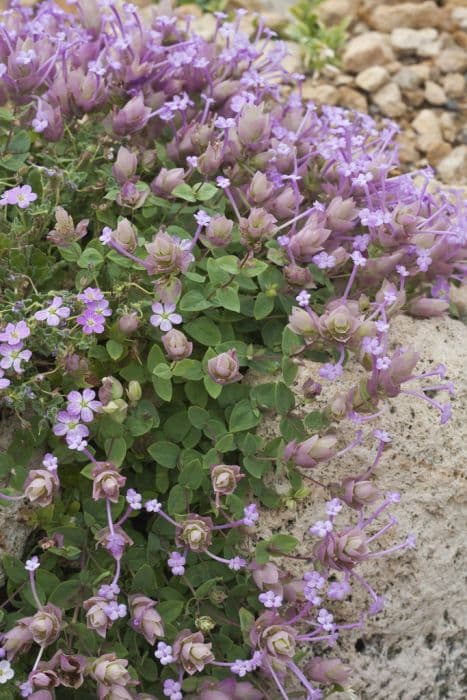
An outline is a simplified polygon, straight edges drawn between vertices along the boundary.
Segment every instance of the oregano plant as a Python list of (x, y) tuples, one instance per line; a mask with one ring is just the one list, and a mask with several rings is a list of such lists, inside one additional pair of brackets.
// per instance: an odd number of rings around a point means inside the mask
[[(351, 685), (351, 669), (335, 648), (338, 639), (383, 609), (384, 600), (359, 565), (416, 545), (410, 533), (402, 533), (399, 544), (383, 544), (402, 496), (379, 489), (376, 469), (390, 437), (383, 421), (388, 400), (407, 393), (429, 403), (442, 424), (449, 420), (451, 387), (442, 365), (417, 374), (418, 356), (409, 343), (391, 350), (391, 319), (402, 311), (421, 317), (445, 314), (449, 307), (449, 286), (463, 280), (466, 253), (465, 206), (458, 195), (431, 187), (429, 172), (400, 173), (394, 139), (397, 127), (389, 121), (379, 128), (369, 116), (305, 102), (301, 95), (302, 76), (282, 69), (286, 48), (257, 18), (254, 36), (241, 31), (242, 14), (217, 13), (212, 37), (195, 34), (189, 18), (155, 9), (152, 17), (110, 0), (79, 0), (66, 12), (48, 0), (29, 10), (12, 1), (0, 23), (0, 402), (2, 418), (15, 426), (13, 438), (0, 463), (2, 508), (19, 502), (32, 532), (23, 558), (4, 556), (6, 583), (0, 643), (0, 697), (119, 700), (167, 698), (171, 700), (318, 700)], [(323, 494), (316, 522), (303, 522), (303, 540), (279, 531), (265, 541), (258, 533), (262, 513), (305, 501), (311, 484)], [(366, 439), (374, 443), (374, 459), (329, 485), (326, 467)], [(319, 377), (309, 377), (302, 389), (310, 410), (299, 411), (292, 388), (301, 362), (319, 362)], [(367, 593), (366, 607), (349, 620), (341, 605), (358, 586)], [(361, 365), (363, 376), (351, 389), (342, 389), (343, 368), (349, 357)], [(323, 411), (313, 405), (325, 382), (335, 384), (335, 397)], [(277, 434), (268, 437), (260, 428), (267, 417), (277, 417)], [(290, 557), (301, 562), (300, 574), (290, 573)], [(354, 439), (343, 440), (343, 424), (352, 426)]]

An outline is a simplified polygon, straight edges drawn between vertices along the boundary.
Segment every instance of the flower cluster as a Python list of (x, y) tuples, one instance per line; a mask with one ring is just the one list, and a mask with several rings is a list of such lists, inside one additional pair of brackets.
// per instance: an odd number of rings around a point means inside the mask
[[(450, 419), (453, 390), (443, 365), (422, 373), (415, 370), (420, 356), (409, 346), (393, 347), (390, 322), (398, 312), (428, 318), (448, 311), (450, 286), (465, 279), (466, 207), (459, 194), (433, 188), (429, 171), (400, 174), (394, 138), (396, 127), (388, 122), (379, 130), (369, 116), (304, 102), (301, 91), (303, 76), (287, 74), (282, 65), (287, 49), (258, 19), (248, 35), (244, 13), (216, 13), (211, 37), (200, 36), (182, 11), (167, 15), (159, 6), (143, 16), (128, 2), (77, 0), (67, 12), (48, 0), (30, 10), (12, 2), (0, 26), (0, 134), (2, 145), (0, 216), (10, 237), (1, 239), (0, 404), (8, 420), (22, 419), (1, 470), (3, 502), (27, 500), (32, 526), (44, 539), (30, 538), (25, 567), (15, 560), (7, 569), (9, 598), (0, 639), (0, 680), (33, 700), (52, 700), (67, 688), (101, 700), (260, 700), (270, 697), (318, 699), (351, 683), (351, 668), (340, 657), (321, 654), (349, 630), (361, 628), (385, 603), (359, 565), (415, 546), (411, 535), (401, 544), (375, 545), (393, 529), (399, 493), (382, 493), (375, 474), (391, 438), (383, 428), (387, 401), (405, 393), (423, 400), (438, 412), (441, 424)], [(284, 496), (272, 477), (279, 468), (291, 485), (285, 501), (297, 507), (307, 492), (304, 481), (370, 437), (375, 441), (375, 460), (329, 484), (312, 479), (322, 489), (323, 505), (314, 522), (304, 522), (301, 542), (281, 532), (263, 541), (258, 527), (262, 510), (283, 508)], [(319, 382), (334, 382), (336, 395), (312, 424), (298, 409), (291, 389), (301, 358), (321, 358)], [(360, 364), (363, 379), (352, 388), (339, 389), (348, 357)], [(354, 586), (362, 587), (370, 601), (349, 620), (344, 613)], [(273, 438), (257, 429), (265, 413), (280, 416)], [(323, 386), (310, 377), (303, 390), (311, 404)], [(343, 420), (353, 427), (356, 436), (340, 448)], [(29, 468), (32, 448), (45, 454), (40, 467)], [(302, 563), (292, 575), (287, 557)], [(252, 388), (252, 371), (266, 380)]]

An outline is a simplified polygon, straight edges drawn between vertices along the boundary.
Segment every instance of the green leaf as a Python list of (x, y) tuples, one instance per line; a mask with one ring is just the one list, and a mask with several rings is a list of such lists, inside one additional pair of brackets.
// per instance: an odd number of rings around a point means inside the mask
[(196, 197), (198, 201), (204, 202), (212, 199), (215, 195), (219, 193), (219, 189), (211, 183), (206, 183), (202, 184), (200, 188), (195, 190)]
[(282, 362), (282, 371), (284, 382), (288, 385), (292, 384), (297, 374), (298, 370), (298, 364), (289, 358), (285, 357)]
[(272, 311), (274, 307), (275, 298), (264, 293), (260, 292), (256, 298), (253, 311), (255, 319), (259, 320), (267, 317)]
[(212, 307), (212, 303), (206, 299), (205, 295), (201, 291), (195, 290), (190, 290), (181, 299), (179, 307), (182, 312), (189, 312), (191, 311), (196, 312), (205, 310)]
[(218, 305), (223, 307), (231, 311), (240, 312), (240, 301), (238, 291), (238, 284), (232, 284), (226, 287), (220, 288), (216, 291), (216, 295), (215, 295)]
[(193, 321), (189, 322), (184, 325), (184, 331), (198, 342), (207, 346), (214, 346), (220, 343), (222, 339), (221, 333), (217, 325), (213, 321), (206, 317), (202, 317)]
[(170, 600), (168, 601), (163, 601), (158, 604), (157, 609), (163, 620), (166, 624), (171, 623), (178, 619), (182, 613), (184, 608), (184, 601)]
[(187, 494), (189, 494), (188, 489), (184, 488), (180, 485), (176, 484), (171, 490), (168, 498), (167, 507), (168, 513), (171, 515), (180, 515), (185, 513), (187, 508)]
[(247, 645), (250, 641), (249, 638), (251, 629), (252, 629), (255, 619), (254, 615), (250, 611), (243, 607), (239, 608), (239, 618), (241, 631), (245, 642)]
[(122, 344), (117, 341), (111, 339), (106, 342), (106, 348), (107, 352), (112, 360), (116, 361), (122, 356), (124, 348), (123, 348)]
[(194, 381), (202, 379), (203, 375), (203, 371), (202, 366), (200, 361), (187, 358), (175, 363), (172, 372), (174, 376), (182, 377), (186, 379)]
[(305, 427), (309, 430), (313, 431), (317, 431), (321, 429), (326, 423), (325, 417), (323, 415), (320, 411), (313, 411), (307, 415), (303, 422)]
[(235, 449), (235, 444), (234, 437), (231, 433), (227, 433), (218, 440), (215, 445), (215, 449), (221, 453), (224, 453), (232, 451)]
[(169, 469), (173, 469), (176, 465), (180, 452), (180, 448), (174, 443), (166, 441), (161, 441), (154, 443), (147, 448), (149, 453), (157, 463)]
[(269, 464), (267, 460), (260, 460), (251, 456), (247, 456), (249, 457), (244, 457), (243, 463), (246, 471), (250, 474), (255, 478), (260, 479), (268, 468), (268, 464)]
[(73, 242), (67, 246), (59, 247), (59, 251), (62, 258), (68, 262), (73, 263), (77, 262), (81, 255), (82, 251), (80, 246), (77, 242)]
[(293, 392), (282, 382), (278, 382), (275, 387), (275, 402), (278, 413), (283, 414), (287, 414), (294, 408), (295, 404), (295, 398)]
[(255, 550), (255, 559), (258, 564), (265, 564), (269, 561), (270, 557), (268, 550), (268, 541), (261, 541), (257, 543)]
[(223, 256), (217, 259), (216, 263), (219, 268), (232, 275), (238, 274), (240, 271), (239, 264), (239, 260), (236, 256), (230, 255), (226, 255), (228, 256)]
[(271, 537), (268, 541), (268, 549), (271, 554), (279, 553), (286, 554), (290, 554), (294, 550), (297, 545), (299, 541), (294, 537), (290, 535), (286, 534), (276, 534)]
[(168, 364), (166, 362), (157, 364), (153, 370), (153, 374), (157, 377), (164, 379), (168, 379), (170, 380), (172, 376), (172, 372)]
[(190, 406), (188, 409), (188, 417), (190, 422), (195, 428), (202, 429), (206, 424), (210, 418), (210, 414), (205, 409), (198, 406)]
[(83, 595), (82, 585), (78, 579), (65, 580), (57, 586), (51, 594), (49, 598), (49, 602), (63, 609), (69, 609), (80, 603)]
[(148, 564), (143, 564), (138, 570), (134, 576), (132, 582), (132, 588), (134, 591), (141, 592), (148, 596), (153, 596), (157, 586), (157, 582), (155, 574), (152, 567)]
[(291, 355), (301, 347), (303, 343), (299, 336), (294, 333), (289, 328), (285, 327), (283, 331), (282, 342), (282, 350), (285, 355)]
[(203, 381), (205, 388), (208, 394), (214, 399), (218, 398), (222, 391), (222, 385), (218, 384), (211, 379), (208, 375), (204, 375)]
[(123, 437), (117, 437), (105, 441), (105, 447), (107, 458), (108, 460), (118, 467), (122, 465), (125, 459), (127, 451), (127, 447), (126, 442)]
[(23, 563), (18, 559), (8, 554), (4, 554), (2, 558), (2, 565), (9, 580), (16, 584), (22, 583), (27, 580), (28, 574), (25, 569)]
[(174, 188), (171, 193), (174, 196), (189, 202), (196, 202), (197, 198), (191, 186), (185, 183), (181, 183)]
[(248, 430), (258, 425), (260, 421), (260, 413), (258, 409), (253, 408), (249, 400), (245, 399), (235, 405), (230, 415), (229, 422), (229, 432), (239, 432), (244, 430)]
[(104, 262), (104, 257), (102, 253), (97, 249), (93, 247), (88, 247), (82, 253), (79, 258), (77, 262), (78, 266), (82, 268), (95, 268), (101, 266)]
[(172, 384), (170, 379), (166, 379), (159, 377), (153, 377), (152, 381), (156, 394), (164, 401), (170, 402), (172, 398), (173, 389), (172, 388)]

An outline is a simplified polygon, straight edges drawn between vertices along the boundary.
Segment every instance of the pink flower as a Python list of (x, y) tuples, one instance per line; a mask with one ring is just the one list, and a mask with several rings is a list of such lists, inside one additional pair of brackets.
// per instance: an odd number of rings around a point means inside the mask
[(176, 304), (166, 304), (164, 305), (159, 302), (157, 302), (152, 305), (152, 309), (154, 313), (150, 318), (151, 324), (156, 327), (160, 327), (162, 331), (166, 332), (172, 330), (172, 324), (180, 324), (183, 320), (181, 315), (174, 313), (176, 308)]
[(70, 308), (62, 305), (62, 297), (57, 296), (54, 297), (51, 305), (45, 309), (39, 311), (34, 314), (34, 319), (41, 321), (46, 321), (47, 325), (54, 327), (59, 325), (61, 319), (69, 318), (70, 312)]
[(10, 380), (6, 378), (4, 378), (4, 373), (3, 369), (0, 369), (0, 390), (4, 389), (10, 385)]
[(88, 423), (93, 420), (95, 412), (99, 412), (102, 405), (100, 401), (95, 400), (95, 391), (88, 389), (84, 389), (82, 393), (75, 391), (70, 392), (67, 397), (68, 401), (67, 408), (68, 413), (72, 416), (80, 417), (82, 421)]
[(28, 361), (31, 357), (32, 354), (30, 350), (23, 350), (22, 342), (15, 345), (0, 345), (0, 354), (2, 358), (0, 361), (0, 368), (5, 369), (13, 368), (16, 373), (21, 374), (23, 371), (21, 364), (23, 360)]
[(54, 434), (58, 436), (68, 436), (70, 433), (75, 434), (80, 434), (83, 438), (89, 436), (89, 431), (87, 427), (79, 423), (79, 416), (73, 415), (66, 411), (60, 411), (57, 415), (57, 423), (54, 425), (53, 430)]
[(102, 316), (95, 313), (91, 309), (86, 309), (83, 314), (76, 318), (78, 324), (82, 326), (83, 332), (84, 334), (89, 335), (95, 333), (99, 334), (104, 332), (104, 320)]
[(0, 334), (0, 341), (9, 344), (7, 345), (15, 346), (23, 340), (30, 335), (30, 330), (28, 326), (25, 321), (20, 321), (18, 324), (8, 323), (4, 330)]
[(0, 206), (13, 205), (17, 205), (23, 209), (27, 208), (29, 204), (37, 199), (37, 194), (33, 193), (30, 185), (26, 185), (22, 186), (18, 186), (4, 192), (0, 200)]

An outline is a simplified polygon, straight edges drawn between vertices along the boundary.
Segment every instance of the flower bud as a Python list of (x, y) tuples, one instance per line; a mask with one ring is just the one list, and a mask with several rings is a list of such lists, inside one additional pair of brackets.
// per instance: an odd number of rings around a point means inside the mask
[(128, 662), (126, 659), (118, 659), (116, 654), (115, 653), (105, 654), (95, 659), (90, 668), (90, 674), (93, 679), (106, 686), (119, 685), (127, 685), (131, 679), (127, 670)]
[(218, 587), (211, 588), (209, 595), (209, 599), (212, 604), (219, 607), (223, 605), (228, 596), (222, 588)]
[(290, 241), (289, 248), (295, 260), (299, 262), (311, 262), (314, 255), (321, 250), (324, 243), (329, 237), (331, 233), (331, 229), (325, 228), (323, 215), (319, 212), (313, 214), (308, 220), (305, 226), (301, 230), (291, 237)]
[(107, 630), (112, 626), (112, 621), (106, 612), (109, 602), (105, 597), (95, 596), (88, 599), (83, 602), (83, 608), (86, 612), (86, 622), (87, 628), (95, 631), (100, 636), (105, 639)]
[(207, 368), (208, 374), (213, 381), (219, 384), (224, 385), (242, 380), (242, 376), (239, 371), (239, 363), (236, 350), (232, 349), (211, 358), (208, 362)]
[(421, 318), (429, 318), (443, 315), (449, 308), (449, 302), (443, 300), (443, 299), (416, 297), (409, 303), (408, 310), (411, 315)]
[(355, 228), (355, 221), (358, 212), (353, 198), (344, 199), (338, 195), (331, 201), (326, 210), (326, 225), (333, 231), (337, 233), (343, 233)]
[(314, 380), (310, 378), (304, 382), (302, 389), (303, 394), (305, 398), (313, 398), (320, 395), (322, 391), (322, 385)]
[(397, 313), (404, 307), (406, 300), (406, 294), (404, 290), (400, 290), (392, 283), (385, 279), (379, 290), (375, 296), (375, 301), (379, 304), (384, 304), (386, 295), (391, 294), (395, 300), (390, 304), (386, 304), (385, 308), (386, 316), (389, 317), (393, 316)]
[(233, 221), (228, 219), (224, 215), (218, 214), (211, 218), (210, 222), (202, 234), (201, 237), (202, 242), (206, 245), (223, 248), (228, 246), (230, 244), (233, 225)]
[(116, 422), (120, 424), (125, 421), (128, 409), (128, 404), (122, 399), (115, 399), (117, 400), (112, 400), (102, 407), (102, 412), (108, 415)]
[(104, 685), (98, 685), (98, 700), (134, 700), (135, 697), (133, 693), (124, 686), (119, 684), (114, 684), (109, 687)]
[(243, 108), (238, 121), (237, 129), (238, 137), (242, 145), (252, 147), (256, 147), (269, 138), (270, 130), (270, 119), (268, 115), (263, 113), (263, 105), (259, 106), (251, 104), (246, 104)]
[(130, 99), (123, 108), (114, 114), (112, 121), (112, 127), (113, 131), (116, 136), (123, 136), (132, 134), (144, 128), (148, 121), (152, 110), (144, 105), (143, 96), (139, 95)]
[(280, 661), (286, 662), (293, 658), (296, 652), (296, 639), (297, 633), (295, 629), (284, 621), (273, 612), (265, 612), (257, 619), (250, 632), (250, 638), (253, 645), (258, 647), (271, 657)]
[(358, 563), (368, 558), (368, 547), (366, 538), (363, 530), (357, 526), (340, 533), (332, 533), (315, 547), (315, 554), (323, 565), (329, 567), (340, 570), (345, 569), (351, 569)]
[(28, 626), (31, 618), (26, 618), (20, 619), (17, 624), (8, 631), (0, 636), (2, 647), (6, 653), (6, 657), (10, 662), (18, 656), (28, 651), (32, 644), (32, 637), (31, 632)]
[(125, 549), (125, 547), (133, 545), (133, 541), (121, 527), (117, 525), (114, 525), (114, 531), (112, 534), (108, 527), (101, 529), (94, 535), (97, 542), (97, 546), (102, 546), (113, 555), (113, 558), (120, 559)]
[(120, 317), (118, 321), (118, 329), (126, 335), (130, 335), (134, 333), (138, 329), (139, 325), (139, 320), (137, 315), (135, 312), (131, 312)]
[(270, 238), (275, 234), (277, 228), (275, 225), (277, 219), (263, 208), (252, 208), (247, 220), (244, 216), (240, 218), (240, 239), (242, 244), (251, 247), (256, 247), (264, 241)]
[(235, 490), (238, 483), (245, 475), (241, 473), (241, 468), (237, 465), (232, 465), (220, 464), (211, 467), (211, 481), (213, 490), (216, 495), (216, 504), (218, 505), (219, 496), (232, 494)]
[(55, 245), (65, 247), (83, 238), (87, 233), (87, 227), (89, 223), (89, 219), (83, 219), (75, 227), (73, 219), (63, 207), (57, 206), (55, 210), (55, 215), (56, 221), (54, 229), (49, 232), (47, 236), (47, 239), (52, 241)]
[(77, 689), (84, 683), (84, 670), (86, 665), (86, 661), (84, 657), (79, 655), (68, 655), (58, 650), (51, 659), (49, 664), (57, 675), (60, 685), (70, 688)]
[(34, 690), (39, 691), (56, 687), (60, 684), (58, 677), (54, 670), (47, 668), (42, 664), (40, 667), (32, 671), (28, 676), (28, 680)]
[(208, 517), (203, 517), (196, 515), (188, 515), (184, 521), (178, 525), (176, 535), (177, 546), (187, 546), (192, 551), (197, 552), (201, 552), (207, 549), (211, 543), (212, 539), (212, 520)]
[(273, 199), (271, 203), (271, 210), (278, 219), (281, 220), (288, 219), (295, 216), (298, 202), (299, 205), (303, 200), (303, 195), (297, 195), (292, 186), (287, 186), (277, 195)]
[(260, 565), (254, 562), (250, 565), (250, 569), (252, 572), (252, 577), (257, 587), (261, 590), (270, 589), (279, 584), (279, 571), (277, 567), (274, 563), (270, 562)]
[(155, 236), (152, 242), (146, 245), (146, 249), (149, 255), (147, 260), (148, 270), (153, 274), (163, 274), (167, 275), (175, 271), (186, 272), (193, 258), (193, 256), (189, 250), (183, 247), (183, 242), (174, 238), (161, 229)]
[(121, 185), (132, 179), (135, 174), (137, 168), (138, 160), (136, 155), (123, 146), (121, 146), (118, 151), (116, 160), (112, 168), (112, 173), (116, 180)]
[(34, 641), (41, 646), (48, 646), (57, 640), (60, 634), (62, 617), (62, 610), (51, 604), (43, 606), (30, 620), (29, 625), (29, 630)]
[(289, 323), (287, 327), (295, 333), (302, 336), (307, 339), (317, 338), (319, 334), (319, 326), (314, 314), (312, 315), (306, 310), (300, 307), (293, 307), (289, 319)]
[(177, 361), (187, 358), (191, 355), (193, 348), (193, 344), (189, 342), (184, 333), (175, 329), (172, 329), (163, 335), (161, 339), (167, 356), (170, 360)]
[(180, 299), (182, 291), (182, 283), (179, 278), (171, 276), (173, 277), (162, 277), (155, 281), (154, 286), (155, 291), (163, 304), (172, 304), (176, 305)]
[(135, 380), (130, 380), (127, 390), (127, 394), (128, 398), (131, 403), (137, 403), (141, 399), (142, 395), (142, 390), (141, 386), (139, 382)]
[(334, 396), (326, 407), (325, 410), (325, 415), (332, 420), (340, 420), (344, 418), (347, 414), (349, 409), (348, 402), (348, 398), (347, 394), (340, 393)]
[(365, 480), (361, 480), (350, 477), (343, 480), (341, 484), (335, 491), (337, 496), (351, 507), (356, 509), (360, 509), (365, 506), (370, 505), (376, 501), (380, 497), (380, 492), (376, 486), (371, 481)]
[(301, 267), (293, 263), (288, 264), (283, 269), (284, 276), (289, 285), (298, 287), (301, 289), (312, 289), (316, 287), (312, 274), (307, 268)]
[(108, 377), (104, 377), (102, 380), (102, 385), (98, 391), (99, 400), (105, 405), (110, 401), (122, 398), (123, 394), (123, 387), (119, 380), (112, 376)]
[(24, 496), (29, 499), (31, 503), (44, 507), (51, 504), (56, 493), (59, 487), (59, 480), (56, 473), (45, 469), (34, 469), (29, 472), (24, 485)]
[(120, 191), (117, 195), (116, 200), (119, 206), (137, 209), (143, 206), (147, 198), (149, 191), (144, 183), (141, 183), (139, 188), (134, 182), (129, 181), (124, 183)]
[(209, 143), (205, 151), (198, 157), (197, 168), (201, 174), (207, 177), (213, 176), (219, 169), (221, 165), (223, 157), (222, 152), (222, 145), (217, 142), (213, 144)]
[(151, 184), (151, 189), (154, 194), (161, 195), (170, 195), (176, 187), (184, 182), (185, 172), (183, 168), (176, 168), (170, 169), (162, 168)]
[(274, 190), (274, 186), (263, 172), (257, 171), (251, 181), (247, 191), (248, 196), (252, 199), (255, 204), (260, 204), (267, 200), (272, 194)]
[(114, 503), (118, 502), (120, 490), (126, 483), (126, 477), (120, 474), (116, 468), (109, 462), (100, 462), (94, 467), (92, 472), (93, 480), (93, 493), (92, 495), (94, 500), (107, 499)]
[(211, 643), (205, 643), (202, 632), (197, 632), (193, 633), (189, 630), (182, 630), (177, 636), (173, 645), (173, 654), (182, 667), (189, 675), (193, 675), (197, 672), (202, 672), (207, 664), (214, 660)]
[(291, 443), (286, 447), (285, 454), (285, 459), (292, 459), (296, 465), (305, 468), (312, 468), (319, 462), (329, 460), (335, 453), (335, 446), (337, 442), (336, 436), (332, 434), (321, 436), (315, 435), (300, 443)]
[(360, 319), (353, 315), (352, 311), (348, 304), (343, 303), (332, 309), (325, 312), (320, 319), (320, 330), (323, 337), (330, 339), (339, 343), (347, 343), (357, 331), (360, 325)]
[(116, 229), (112, 233), (112, 239), (117, 243), (125, 250), (129, 252), (133, 252), (137, 245), (137, 238), (135, 229), (128, 219), (124, 218), (119, 221)]
[(310, 677), (314, 681), (325, 685), (336, 684), (340, 686), (345, 686), (348, 682), (351, 672), (350, 666), (346, 665), (339, 659), (317, 657), (310, 660), (306, 666), (306, 672)]
[(129, 596), (129, 605), (132, 627), (143, 635), (151, 646), (155, 644), (156, 639), (164, 636), (164, 629), (161, 617), (155, 608), (157, 602), (143, 595), (138, 594)]
[(215, 621), (211, 617), (207, 616), (202, 616), (195, 619), (195, 625), (200, 631), (204, 633), (208, 633), (212, 631), (216, 626)]

